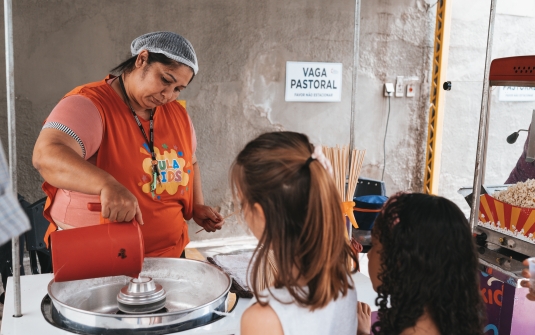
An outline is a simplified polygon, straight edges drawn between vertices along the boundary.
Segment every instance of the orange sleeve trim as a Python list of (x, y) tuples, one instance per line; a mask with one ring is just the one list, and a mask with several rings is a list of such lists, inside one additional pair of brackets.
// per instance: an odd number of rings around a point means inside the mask
[(41, 185), (43, 190), (47, 196), (47, 200), (46, 200), (44, 208), (43, 215), (50, 223), (50, 224), (45, 234), (44, 239), (45, 244), (47, 248), (50, 248), (49, 242), (49, 238), (50, 234), (58, 229), (58, 227), (53, 220), (50, 214), (50, 208), (54, 198), (55, 198), (58, 189), (46, 182)]

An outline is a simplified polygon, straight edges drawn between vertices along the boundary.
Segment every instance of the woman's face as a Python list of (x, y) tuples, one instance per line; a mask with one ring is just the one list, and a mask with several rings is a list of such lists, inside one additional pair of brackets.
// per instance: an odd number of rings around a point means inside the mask
[(181, 91), (186, 88), (193, 76), (193, 71), (188, 67), (183, 65), (175, 66), (168, 66), (158, 62), (154, 62), (150, 64), (147, 63), (148, 54), (145, 50), (140, 53), (136, 62), (136, 68), (129, 74), (132, 84), (128, 86), (128, 91), (134, 101), (140, 108), (147, 109), (151, 109), (177, 99)]
[(382, 246), (378, 239), (372, 234), (372, 248), (368, 251), (367, 255), (368, 259), (368, 270), (371, 282), (374, 290), (377, 291), (377, 287), (381, 286), (381, 282), (378, 277), (379, 273), (381, 269), (381, 258)]

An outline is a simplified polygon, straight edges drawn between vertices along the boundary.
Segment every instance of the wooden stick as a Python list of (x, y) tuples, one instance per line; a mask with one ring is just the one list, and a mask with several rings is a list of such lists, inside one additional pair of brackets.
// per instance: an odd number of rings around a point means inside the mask
[(336, 188), (343, 201), (352, 201), (355, 190), (356, 189), (364, 160), (365, 150), (350, 149), (350, 145), (337, 145), (334, 147), (330, 147), (322, 146), (323, 152), (326, 157), (330, 161), (333, 168), (333, 176)]
[[(224, 217), (223, 220), (224, 220), (234, 215), (235, 214), (236, 214), (240, 211), (238, 210)], [(205, 229), (203, 228), (199, 230), (194, 234), (197, 234)]]
[(366, 150), (361, 150), (353, 149), (352, 151), (350, 163), (349, 162), (350, 169), (349, 174), (348, 187), (347, 192), (345, 198), (346, 201), (352, 201), (354, 193), (358, 183), (358, 178), (359, 178), (364, 159), (365, 154)]

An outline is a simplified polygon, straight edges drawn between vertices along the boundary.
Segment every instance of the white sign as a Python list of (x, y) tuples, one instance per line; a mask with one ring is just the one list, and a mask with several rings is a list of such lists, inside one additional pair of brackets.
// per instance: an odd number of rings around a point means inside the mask
[(535, 101), (535, 87), (525, 87), (505, 86), (501, 86), (499, 93), (499, 101)]
[(341, 101), (342, 78), (342, 63), (336, 63), (300, 62), (286, 62), (286, 84), (285, 101), (323, 102), (337, 102)]

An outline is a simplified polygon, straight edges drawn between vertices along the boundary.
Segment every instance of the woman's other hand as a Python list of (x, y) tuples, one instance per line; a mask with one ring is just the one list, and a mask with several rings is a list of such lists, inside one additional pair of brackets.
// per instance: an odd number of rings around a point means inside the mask
[(106, 184), (102, 189), (100, 193), (100, 198), (102, 210), (102, 217), (107, 219), (112, 222), (128, 222), (135, 218), (140, 225), (144, 225), (142, 215), (136, 197), (125, 187), (116, 181), (114, 180)]
[[(535, 288), (530, 287), (530, 283), (529, 278), (531, 277), (528, 269), (527, 268), (522, 271), (522, 275), (526, 278), (528, 278), (528, 280), (524, 280), (521, 282), (521, 286), (529, 289), (529, 291), (527, 295), (526, 296), (528, 300), (535, 301)], [(528, 260), (526, 260), (522, 263), (527, 266), (528, 266)]]
[(193, 219), (199, 226), (203, 227), (205, 231), (210, 232), (215, 232), (216, 230), (220, 230), (224, 223), (225, 222), (222, 216), (215, 210), (211, 207), (199, 204), (195, 204), (193, 207)]
[(357, 316), (358, 322), (357, 335), (366, 335), (370, 334), (371, 326), (371, 309), (369, 305), (365, 303), (361, 302), (357, 302)]

